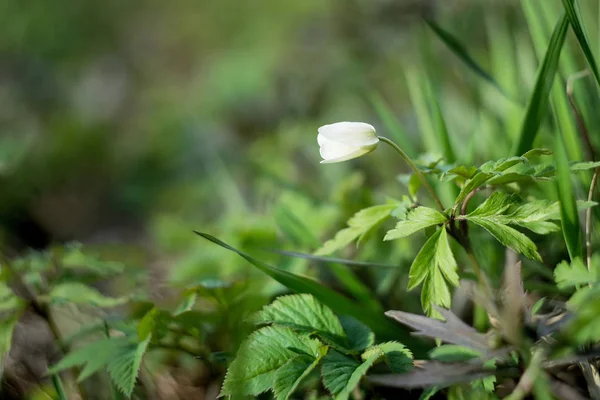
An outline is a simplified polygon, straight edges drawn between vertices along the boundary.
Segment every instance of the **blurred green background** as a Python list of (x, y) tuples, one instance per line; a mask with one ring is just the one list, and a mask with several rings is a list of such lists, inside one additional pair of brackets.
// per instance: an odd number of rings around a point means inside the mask
[[(213, 234), (236, 246), (253, 251), (261, 259), (299, 273), (319, 276), (341, 290), (353, 292), (340, 269), (318, 268), (304, 260), (286, 258), (260, 250), (268, 247), (311, 253), (335, 233), (356, 210), (406, 194), (406, 186), (396, 176), (409, 170), (389, 149), (344, 164), (320, 165), (316, 135), (318, 126), (337, 121), (367, 121), (400, 144), (410, 156), (428, 161), (442, 155), (448, 162), (475, 163), (511, 155), (540, 62), (561, 9), (560, 0), (343, 0), (263, 1), (201, 0), (157, 1), (3, 0), (0, 5), (0, 245), (12, 256), (75, 240), (137, 268), (150, 298), (168, 303), (174, 288), (205, 280), (258, 282), (266, 299), (284, 289), (241, 260), (193, 234), (194, 229)], [(406, 297), (406, 275), (417, 245), (402, 242), (346, 249), (345, 257), (397, 265), (398, 269), (353, 272), (387, 305), (418, 310), (418, 296)], [(425, 25), (423, 17), (433, 19), (467, 46), (469, 54), (492, 75), (504, 93), (476, 75)], [(564, 99), (563, 80), (586, 66), (571, 32), (560, 65), (562, 80), (554, 86)], [(599, 119), (597, 96), (575, 90), (597, 146)], [(597, 26), (598, 0), (580, 0), (587, 26)], [(582, 160), (586, 155), (576, 136), (565, 136), (570, 159)], [(535, 142), (541, 147), (553, 147), (549, 128)], [(599, 35), (588, 32), (595, 52), (600, 52)], [(451, 138), (449, 145), (440, 140), (442, 130)], [(453, 188), (439, 184), (448, 199)], [(593, 88), (591, 78), (576, 85)], [(133, 290), (126, 281), (122, 290)]]

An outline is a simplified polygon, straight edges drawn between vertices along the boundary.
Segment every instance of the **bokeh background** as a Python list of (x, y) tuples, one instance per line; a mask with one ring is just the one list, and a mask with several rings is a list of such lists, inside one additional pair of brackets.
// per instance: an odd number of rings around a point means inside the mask
[[(261, 0), (96, 1), (58, 0), (3, 0), (0, 4), (0, 245), (11, 256), (76, 241), (110, 258), (123, 262), (136, 272), (135, 284), (127, 276), (105, 289), (114, 292), (143, 292), (154, 301), (168, 303), (188, 282), (255, 282), (261, 288), (259, 305), (284, 289), (252, 269), (247, 263), (194, 235), (193, 230), (208, 232), (240, 248), (250, 249), (264, 260), (296, 272), (317, 275), (344, 291), (339, 270), (326, 270), (302, 260), (283, 257), (260, 249), (283, 249), (311, 253), (334, 234), (356, 210), (407, 193), (401, 176), (408, 169), (388, 148), (345, 164), (320, 165), (316, 135), (318, 126), (344, 120), (368, 122), (399, 143), (412, 156), (428, 161), (442, 155), (450, 162), (476, 163), (510, 155), (525, 109), (474, 74), (426, 26), (422, 17), (431, 18), (456, 36), (514, 100), (528, 99), (543, 50), (561, 8), (558, 0), (313, 0), (291, 1)], [(354, 271), (387, 304), (418, 310), (418, 296), (406, 296), (406, 272), (417, 245), (380, 243), (357, 252), (354, 246), (343, 253), (344, 257), (397, 264), (397, 270)], [(583, 68), (583, 59), (571, 35), (561, 67), (565, 75)], [(220, 338), (215, 350), (231, 351), (246, 333), (229, 325), (229, 336)], [(598, 14), (596, 0), (580, 0), (585, 19), (594, 27)], [(598, 126), (597, 99), (588, 97), (582, 113)], [(572, 160), (585, 158), (579, 142), (567, 143)], [(448, 130), (454, 155), (437, 138), (440, 129)], [(595, 50), (600, 48), (597, 34), (589, 35)], [(551, 143), (542, 134), (540, 145)]]

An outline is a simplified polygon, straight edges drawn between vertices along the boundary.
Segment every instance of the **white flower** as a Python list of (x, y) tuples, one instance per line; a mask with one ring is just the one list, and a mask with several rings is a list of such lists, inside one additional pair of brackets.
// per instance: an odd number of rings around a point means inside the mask
[(379, 141), (374, 127), (369, 124), (361, 122), (340, 122), (323, 126), (318, 129), (318, 133), (317, 140), (320, 147), (320, 154), (323, 159), (320, 163), (333, 163), (345, 161), (359, 157), (372, 151), (376, 148)]

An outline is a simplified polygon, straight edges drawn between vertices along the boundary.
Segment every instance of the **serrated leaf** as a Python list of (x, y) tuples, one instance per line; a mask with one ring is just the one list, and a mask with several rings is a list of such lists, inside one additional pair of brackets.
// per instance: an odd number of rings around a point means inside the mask
[(515, 201), (514, 197), (502, 192), (495, 192), (487, 199), (483, 203), (467, 216), (467, 218), (472, 217), (487, 217), (492, 215), (501, 214), (505, 212), (511, 205)]
[(528, 151), (521, 156), (524, 157), (530, 160), (531, 159), (535, 157), (548, 155), (552, 155), (553, 154), (552, 150), (543, 148), (535, 148)]
[(460, 362), (469, 360), (483, 356), (481, 352), (468, 347), (457, 345), (443, 345), (435, 348), (430, 352), (430, 358), (442, 362)]
[(595, 269), (588, 270), (581, 258), (575, 258), (570, 264), (565, 261), (562, 262), (557, 265), (554, 271), (555, 280), (559, 289), (563, 289), (565, 288), (596, 283), (598, 277)]
[(493, 216), (489, 217), (467, 217), (468, 220), (484, 228), (502, 244), (527, 257), (534, 260), (542, 261), (541, 257), (537, 251), (536, 245), (524, 234), (504, 224), (499, 220)]
[[(281, 400), (287, 400), (304, 378), (313, 371), (320, 362), (322, 357), (313, 358), (305, 355), (298, 355), (290, 360), (277, 370), (273, 387), (273, 389), (276, 399)], [(326, 354), (326, 350), (325, 350), (323, 355)]]
[(377, 362), (383, 360), (394, 373), (402, 373), (410, 371), (413, 367), (413, 356), (409, 349), (408, 349), (402, 344), (398, 342), (385, 342), (369, 348), (361, 355), (362, 360), (365, 361), (375, 354), (378, 354)]
[(66, 253), (62, 256), (60, 265), (64, 268), (76, 270), (85, 270), (101, 276), (105, 276), (118, 274), (123, 271), (124, 267), (121, 263), (110, 261), (104, 261), (90, 255), (84, 253), (80, 244), (70, 244), (70, 245), (65, 246)]
[(248, 396), (257, 395), (271, 389), (274, 383), (277, 370), (290, 360), (298, 355), (306, 355), (315, 358), (319, 356), (320, 343), (316, 340), (298, 334), (288, 328), (279, 326), (268, 326), (255, 331), (242, 343), (234, 360), (229, 366), (221, 392), (221, 396), (231, 395)]
[(399, 221), (394, 229), (388, 231), (384, 238), (384, 241), (406, 237), (418, 231), (431, 226), (442, 224), (447, 221), (447, 218), (439, 212), (433, 209), (426, 207), (417, 207), (417, 208), (409, 212), (406, 220)]
[(102, 339), (88, 344), (80, 348), (73, 350), (69, 353), (58, 363), (48, 370), (50, 374), (55, 374), (75, 366), (84, 366), (78, 377), (78, 381), (83, 381), (96, 372), (100, 370), (113, 358), (129, 345), (129, 339), (124, 337)]
[(455, 200), (455, 204), (459, 204), (463, 202), (468, 195), (474, 190), (478, 188), (485, 183), (490, 179), (495, 176), (493, 173), (477, 172), (472, 178), (467, 181), (461, 190), (459, 194)]
[(144, 355), (150, 342), (151, 336), (139, 343), (132, 343), (121, 352), (109, 361), (107, 365), (107, 370), (112, 381), (119, 390), (127, 397), (131, 397), (137, 378), (142, 361)]
[(429, 239), (421, 249), (415, 258), (409, 272), (409, 280), (408, 289), (411, 290), (423, 282), (423, 286), (421, 294), (421, 301), (424, 311), (429, 313), (433, 311), (432, 305), (438, 305), (446, 307), (450, 307), (450, 294), (447, 282), (458, 287), (459, 279), (456, 271), (457, 265), (449, 245), (447, 235), (445, 228), (440, 228)]
[(280, 296), (273, 302), (265, 306), (253, 316), (252, 320), (256, 323), (261, 324), (271, 324), (284, 326), (296, 331), (304, 333), (313, 333), (318, 335), (331, 344), (343, 347), (344, 349), (349, 347), (348, 339), (338, 317), (334, 314), (332, 310), (325, 306), (313, 296), (309, 294), (301, 294), (297, 295), (292, 295)]
[(348, 341), (348, 346), (350, 350), (361, 351), (370, 346), (374, 343), (375, 337), (374, 333), (372, 332), (370, 328), (361, 322), (354, 318), (349, 316), (341, 316), (339, 319), (340, 321)]
[(123, 304), (129, 301), (127, 297), (114, 298), (102, 295), (98, 290), (78, 282), (67, 282), (56, 285), (49, 294), (49, 297), (52, 302), (60, 303), (86, 304), (108, 308), (118, 306)]
[(361, 210), (352, 216), (347, 222), (348, 228), (343, 229), (336, 234), (334, 238), (324, 243), (323, 246), (314, 253), (316, 255), (328, 255), (346, 246), (357, 238), (360, 242), (361, 237), (377, 226), (390, 216), (391, 212), (399, 205), (395, 204), (385, 204), (371, 207)]
[(361, 363), (350, 357), (344, 355), (336, 351), (331, 351), (323, 358), (322, 367), (322, 376), (324, 386), (332, 393), (336, 400), (344, 400), (348, 399), (350, 394), (359, 383), (361, 379), (378, 358), (379, 354), (374, 354)]

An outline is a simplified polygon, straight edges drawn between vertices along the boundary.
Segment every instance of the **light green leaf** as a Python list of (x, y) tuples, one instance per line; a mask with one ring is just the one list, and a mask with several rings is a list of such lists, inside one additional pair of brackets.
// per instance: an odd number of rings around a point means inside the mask
[(409, 273), (409, 280), (408, 289), (410, 290), (417, 286), (423, 281), (423, 287), (421, 293), (421, 302), (424, 310), (428, 313), (434, 312), (433, 305), (438, 305), (444, 307), (449, 307), (451, 301), (448, 283), (458, 287), (459, 278), (456, 271), (457, 265), (450, 248), (445, 228), (437, 230), (429, 239), (421, 249), (414, 260)]
[(305, 377), (313, 371), (320, 362), (322, 358), (327, 352), (327, 348), (321, 351), (321, 356), (314, 358), (304, 355), (299, 355), (291, 359), (276, 371), (275, 380), (273, 387), (276, 399), (281, 400), (287, 400)]
[(564, 261), (558, 264), (554, 270), (555, 281), (556, 281), (558, 288), (562, 289), (581, 285), (594, 284), (598, 279), (597, 273), (596, 269), (588, 270), (581, 258), (576, 258), (569, 264), (568, 262)]
[(130, 343), (128, 338), (124, 337), (113, 337), (99, 340), (85, 345), (85, 346), (72, 351), (65, 356), (61, 361), (48, 370), (50, 374), (55, 374), (75, 366), (84, 366), (79, 375), (78, 381), (82, 381), (103, 368), (112, 359), (122, 352), (123, 348), (126, 348)]
[(547, 155), (551, 155), (553, 154), (552, 150), (543, 148), (535, 148), (528, 151), (521, 156), (524, 157), (530, 160), (535, 157), (543, 156)]
[(348, 346), (350, 350), (357, 351), (361, 351), (370, 346), (374, 343), (375, 337), (374, 333), (370, 329), (370, 328), (353, 317), (347, 316), (341, 316), (339, 319), (341, 323), (348, 341)]
[(384, 204), (363, 209), (352, 216), (348, 221), (348, 228), (343, 229), (336, 234), (334, 238), (324, 243), (322, 247), (315, 252), (315, 255), (328, 255), (344, 247), (356, 239), (361, 240), (361, 238), (384, 221), (398, 205), (396, 204)]
[(524, 234), (506, 225), (500, 220), (492, 216), (488, 217), (468, 217), (467, 219), (487, 230), (493, 236), (504, 245), (525, 256), (533, 260), (542, 261), (541, 257), (537, 251), (536, 245)]
[(297, 334), (288, 328), (277, 326), (268, 326), (254, 332), (242, 343), (234, 360), (229, 366), (221, 392), (221, 396), (234, 395), (240, 395), (255, 396), (272, 388), (274, 384), (277, 370), (290, 360), (300, 354), (315, 358), (319, 357), (320, 342)]
[(61, 259), (61, 267), (74, 270), (84, 270), (102, 276), (114, 275), (123, 272), (124, 267), (121, 263), (110, 261), (104, 261), (90, 255), (84, 253), (81, 244), (72, 244), (65, 246), (65, 253)]
[(297, 295), (291, 295), (281, 296), (269, 305), (264, 306), (262, 310), (256, 313), (252, 319), (255, 323), (262, 324), (271, 324), (284, 326), (296, 331), (306, 333), (315, 333), (331, 344), (341, 346), (346, 349), (349, 345), (345, 332), (339, 320), (332, 310), (325, 306), (313, 296), (309, 294), (299, 294)]
[(425, 228), (436, 225), (442, 224), (447, 221), (447, 218), (439, 212), (433, 209), (426, 207), (417, 207), (417, 208), (409, 212), (406, 220), (398, 222), (395, 228), (387, 232), (383, 240), (392, 240), (405, 237)]
[(392, 372), (397, 373), (404, 373), (410, 371), (413, 367), (413, 356), (409, 349), (408, 349), (402, 344), (398, 342), (385, 342), (368, 348), (361, 356), (362, 360), (365, 361), (371, 358), (374, 354), (378, 355), (376, 362), (383, 361), (388, 365)]
[(91, 304), (95, 306), (108, 308), (122, 305), (128, 301), (127, 297), (114, 298), (105, 296), (97, 290), (93, 288), (78, 282), (67, 282), (56, 285), (49, 294), (50, 300), (55, 303)]
[(467, 218), (474, 217), (487, 217), (492, 215), (501, 214), (505, 212), (511, 205), (515, 201), (514, 197), (502, 192), (495, 192), (483, 203), (467, 216)]
[(468, 195), (474, 190), (478, 188), (485, 183), (490, 179), (496, 175), (492, 173), (478, 172), (472, 178), (467, 181), (461, 190), (459, 194), (455, 200), (455, 204), (459, 204), (463, 202)]
[(11, 348), (12, 342), (12, 338), (14, 329), (19, 319), (19, 315), (15, 315), (10, 317), (2, 319), (0, 322), (0, 362), (2, 362), (6, 354), (8, 354)]
[(26, 302), (14, 294), (11, 288), (3, 282), (0, 282), (0, 312), (22, 309), (26, 304)]
[(474, 349), (458, 345), (449, 344), (445, 345), (439, 346), (430, 351), (430, 355), (431, 359), (443, 362), (460, 362), (469, 360), (475, 358), (481, 357), (482, 355), (480, 352)]
[(336, 351), (330, 351), (324, 358), (322, 364), (322, 374), (324, 386), (332, 393), (336, 400), (344, 400), (349, 398), (350, 394), (359, 383), (361, 379), (366, 373), (369, 368), (373, 365), (379, 356), (377, 353), (373, 354), (361, 364), (357, 361)]
[(132, 343), (108, 362), (107, 367), (108, 373), (116, 387), (127, 397), (131, 397), (141, 365), (143, 357), (146, 351), (151, 338), (150, 337), (139, 343)]
[(579, 162), (571, 163), (570, 166), (570, 170), (574, 172), (587, 170), (592, 169), (594, 169), (600, 167), (600, 161), (594, 162), (589, 161), (587, 162)]

